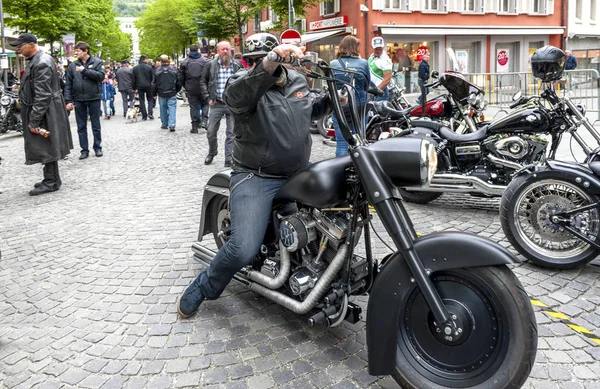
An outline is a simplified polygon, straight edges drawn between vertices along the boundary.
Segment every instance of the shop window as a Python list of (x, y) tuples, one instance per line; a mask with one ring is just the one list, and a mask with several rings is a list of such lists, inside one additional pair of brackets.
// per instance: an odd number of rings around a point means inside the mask
[(340, 10), (340, 0), (331, 0), (333, 1), (321, 2), (320, 3), (320, 15), (322, 16), (326, 16), (333, 15), (339, 12)]
[(409, 9), (409, 0), (385, 0), (384, 3), (384, 8), (387, 9), (397, 10), (408, 11)]
[(501, 13), (516, 13), (516, 0), (500, 0), (500, 4), (499, 11)]
[(424, 10), (429, 11), (446, 11), (446, 1), (444, 0), (424, 0)]
[(484, 10), (485, 5), (484, 4), (484, 0), (463, 0), (463, 6), (462, 10), (468, 12), (483, 12)]
[(581, 19), (579, 20), (583, 19), (583, 13), (582, 15), (583, 9), (583, 0), (576, 0), (575, 10), (575, 14), (576, 18)]

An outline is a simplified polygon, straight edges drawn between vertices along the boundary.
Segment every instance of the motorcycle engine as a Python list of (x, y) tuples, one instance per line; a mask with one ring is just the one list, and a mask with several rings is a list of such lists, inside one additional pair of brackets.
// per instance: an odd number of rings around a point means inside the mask
[[(280, 221), (280, 240), (293, 257), (292, 273), (288, 282), (289, 289), (294, 296), (303, 296), (312, 290), (328, 265), (335, 256), (339, 247), (346, 237), (350, 222), (350, 214), (345, 212), (323, 212), (313, 208), (312, 211), (302, 210)], [(366, 264), (366, 260), (359, 263), (358, 259), (354, 259), (352, 269), (363, 269)], [(352, 276), (359, 275), (364, 276), (359, 271), (353, 271)], [(273, 265), (269, 263), (269, 268)]]
[(511, 136), (507, 135), (501, 135), (486, 142), (486, 147), (495, 155), (499, 157), (504, 158), (521, 163), (531, 163), (539, 161), (545, 154), (548, 141), (540, 137), (532, 135), (515, 135)]

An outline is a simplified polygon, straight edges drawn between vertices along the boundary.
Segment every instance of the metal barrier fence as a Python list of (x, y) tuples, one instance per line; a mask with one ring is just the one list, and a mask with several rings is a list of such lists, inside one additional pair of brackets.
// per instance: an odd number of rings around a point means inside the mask
[[(538, 79), (534, 78), (530, 72), (514, 72), (512, 73), (467, 73), (463, 75), (474, 84), (480, 87), (484, 88), (487, 100), (490, 105), (504, 108), (509, 106), (512, 102), (512, 97), (517, 91), (521, 91), (524, 95), (532, 95), (541, 93), (542, 82)], [(574, 70), (565, 71), (564, 81), (560, 81), (554, 84), (560, 97), (565, 93), (577, 104), (584, 104), (589, 112), (593, 112), (597, 113), (597, 119), (600, 120), (600, 83), (599, 72), (594, 69), (578, 69)]]

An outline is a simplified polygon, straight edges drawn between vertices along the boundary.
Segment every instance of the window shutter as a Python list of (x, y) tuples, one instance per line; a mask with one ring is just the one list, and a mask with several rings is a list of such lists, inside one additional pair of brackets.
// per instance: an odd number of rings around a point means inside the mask
[(319, 7), (320, 5), (320, 16), (323, 16), (325, 13), (325, 4), (324, 2), (320, 2)]
[(554, 8), (555, 4), (554, 0), (545, 0), (544, 2), (545, 10), (545, 14), (550, 15), (552, 15), (554, 12)]
[[(511, 0), (511, 12), (514, 8), (512, 7), (516, 7), (516, 12), (521, 14), (524, 13), (528, 13), (530, 8), (529, 6), (532, 0), (525, 1), (521, 0), (522, 1), (517, 1)], [(533, 1), (537, 1), (535, 0), (533, 0)]]
[(336, 13), (340, 12), (340, 0), (334, 0), (334, 13)]
[(382, 10), (384, 9), (385, 1), (383, 0), (372, 0), (372, 10)]
[(450, 12), (458, 12), (462, 10), (461, 8), (462, 8), (460, 4), (460, 0), (447, 0), (447, 11)]
[(499, 0), (487, 0), (485, 3), (485, 12), (498, 12), (499, 6)]

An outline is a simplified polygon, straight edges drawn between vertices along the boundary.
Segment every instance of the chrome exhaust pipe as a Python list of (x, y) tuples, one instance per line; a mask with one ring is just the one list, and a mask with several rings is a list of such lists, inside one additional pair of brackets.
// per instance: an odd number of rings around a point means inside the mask
[(435, 174), (429, 186), (421, 188), (415, 189), (416, 191), (462, 193), (467, 193), (478, 192), (486, 195), (495, 196), (501, 196), (504, 192), (507, 186), (490, 184), (476, 177), (456, 174)]
[(524, 166), (516, 162), (506, 160), (496, 157), (492, 155), (487, 155), (487, 158), (492, 162), (498, 165), (500, 165), (511, 169), (518, 170), (522, 168)]
[(275, 290), (280, 288), (285, 282), (288, 279), (291, 268), (291, 263), (290, 254), (288, 250), (280, 243), (280, 267), (279, 272), (276, 277), (273, 278), (258, 271), (252, 270), (248, 272), (246, 276), (249, 280), (254, 281), (269, 288)]
[(348, 244), (342, 244), (336, 255), (317, 282), (315, 286), (303, 302), (297, 301), (279, 292), (267, 288), (256, 283), (252, 283), (248, 286), (251, 290), (292, 311), (297, 314), (305, 314), (315, 307), (324, 296), (345, 262), (346, 255), (348, 248)]
[[(250, 280), (256, 282), (270, 289), (279, 289), (285, 282), (288, 279), (291, 268), (291, 260), (289, 251), (280, 243), (280, 270), (276, 277), (273, 278), (258, 271), (252, 270), (245, 272), (241, 271), (236, 274), (237, 276), (242, 277), (244, 283), (248, 284)], [(208, 266), (216, 254), (216, 252), (205, 247), (197, 242), (193, 244), (192, 248), (194, 255), (199, 261)], [(234, 275), (234, 279), (238, 280)]]

